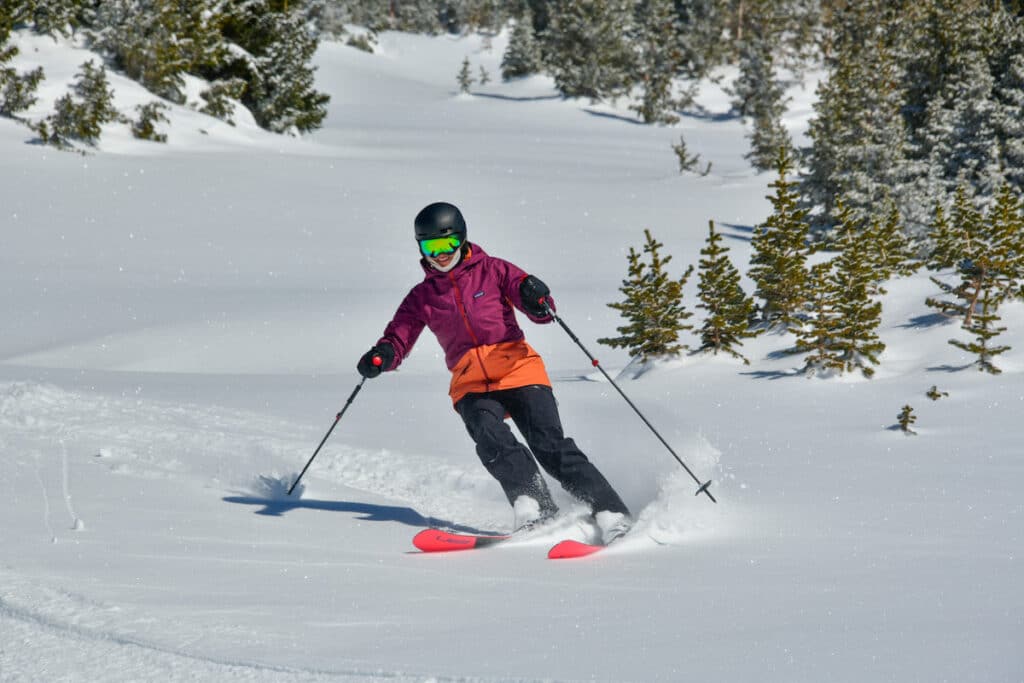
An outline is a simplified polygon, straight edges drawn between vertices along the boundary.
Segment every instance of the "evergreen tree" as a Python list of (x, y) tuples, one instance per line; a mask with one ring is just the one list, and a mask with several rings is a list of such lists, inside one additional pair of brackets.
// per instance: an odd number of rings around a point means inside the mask
[(846, 229), (841, 232), (842, 236), (838, 242), (839, 254), (834, 260), (830, 288), (834, 298), (835, 320), (833, 330), (832, 351), (837, 353), (845, 371), (860, 368), (865, 377), (871, 377), (875, 371), (866, 363), (879, 364), (878, 355), (886, 348), (875, 333), (881, 321), (881, 303), (871, 299), (870, 290), (874, 278), (868, 241), (860, 238), (854, 230)]
[(63, 35), (69, 36), (79, 26), (90, 17), (93, 7), (96, 3), (86, 0), (8, 0), (7, 5), (16, 23), (29, 23), (36, 32), (52, 36)]
[(701, 344), (700, 350), (714, 352), (724, 351), (748, 364), (749, 360), (735, 349), (742, 345), (742, 339), (756, 336), (758, 332), (748, 327), (756, 309), (753, 300), (745, 295), (740, 285), (740, 275), (728, 256), (728, 248), (721, 244), (722, 237), (715, 230), (713, 221), (709, 221), (709, 234), (705, 246), (701, 251), (702, 258), (699, 263), (699, 298), (701, 302), (697, 307), (705, 309), (707, 314), (700, 332)]
[(984, 288), (977, 299), (973, 302), (973, 315), (962, 326), (964, 330), (974, 335), (974, 341), (966, 342), (955, 339), (949, 339), (950, 344), (967, 352), (978, 355), (978, 359), (975, 363), (981, 371), (985, 371), (991, 374), (1000, 374), (1001, 370), (993, 364), (993, 359), (1011, 348), (1004, 345), (992, 345), (992, 340), (1008, 328), (997, 326), (1000, 318), (997, 313), (1000, 298), (989, 288)]
[(886, 293), (880, 284), (896, 275), (909, 275), (915, 272), (919, 266), (914, 257), (914, 251), (910, 240), (901, 226), (901, 219), (899, 211), (894, 202), (890, 201), (888, 215), (883, 219), (876, 219), (865, 229), (861, 238), (867, 244), (870, 270), (874, 273), (871, 293)]
[(993, 77), (984, 54), (976, 51), (964, 53), (938, 94), (928, 105), (925, 124), (921, 136), (923, 151), (929, 160), (930, 179), (933, 185), (932, 196), (938, 198), (952, 193), (958, 184), (967, 181), (980, 196), (991, 197), (995, 189), (1002, 181), (1001, 151), (997, 135)]
[(773, 212), (764, 223), (755, 229), (752, 239), (753, 254), (748, 275), (756, 284), (754, 296), (761, 299), (762, 322), (769, 327), (780, 326), (787, 327), (795, 323), (806, 293), (806, 272), (804, 266), (807, 254), (806, 242), (808, 227), (806, 220), (806, 210), (799, 207), (796, 183), (788, 179), (793, 167), (793, 160), (787, 148), (780, 148), (776, 160), (777, 180), (769, 186), (776, 190), (773, 196), (768, 197), (773, 207)]
[(975, 336), (973, 342), (951, 339), (949, 343), (968, 352), (978, 354), (978, 368), (997, 375), (1000, 371), (992, 361), (994, 357), (1008, 350), (1008, 346), (992, 345), (992, 340), (1007, 328), (999, 326), (998, 307), (1008, 298), (1021, 295), (1024, 273), (1024, 212), (1021, 201), (1006, 184), (997, 193), (995, 203), (985, 217), (971, 202), (965, 184), (957, 189), (951, 222), (953, 226), (937, 226), (933, 231), (937, 245), (929, 263), (939, 267), (954, 266), (959, 281), (955, 286), (931, 277), (950, 299), (929, 298), (926, 303), (946, 315), (963, 317), (962, 328)]
[(808, 171), (802, 180), (801, 191), (807, 205), (815, 210), (813, 222), (818, 229), (835, 225), (835, 199), (841, 196), (859, 221), (868, 222), (884, 217), (879, 210), (887, 196), (892, 196), (914, 229), (920, 229), (917, 223), (926, 220), (915, 212), (920, 188), (911, 181), (926, 172), (926, 164), (913, 162), (907, 154), (907, 132), (903, 117), (906, 90), (901, 78), (901, 51), (893, 42), (903, 25), (883, 1), (869, 0), (862, 3), (852, 3), (839, 12), (835, 50), (827, 79), (820, 84), (808, 133), (813, 143), (807, 159)]
[(794, 352), (805, 354), (803, 371), (808, 375), (821, 374), (829, 374), (835, 371), (841, 372), (845, 365), (839, 353), (835, 351), (835, 339), (838, 332), (838, 314), (836, 310), (836, 299), (831, 277), (833, 266), (831, 262), (820, 262), (811, 267), (807, 278), (808, 294), (803, 306), (805, 320), (793, 330), (796, 337)]
[(639, 114), (645, 123), (658, 123), (673, 124), (680, 118), (673, 112), (678, 105), (673, 95), (673, 81), (682, 59), (682, 52), (677, 43), (679, 29), (672, 0), (647, 0), (639, 5), (638, 33), (634, 42), (637, 47), (637, 69), (642, 93), (640, 101), (629, 108)]
[(69, 149), (75, 140), (94, 146), (100, 138), (103, 124), (118, 121), (122, 118), (113, 105), (113, 93), (109, 86), (104, 66), (97, 67), (90, 61), (83, 63), (72, 88), (77, 100), (70, 93), (58, 99), (55, 106), (55, 112), (44, 120), (33, 125), (43, 142), (64, 149)]
[(287, 9), (287, 1), (276, 7), (271, 0), (224, 0), (226, 4), (222, 32), (226, 39), (242, 50), (231, 50), (234, 56), (223, 66), (208, 70), (202, 74), (212, 79), (241, 78), (248, 83), (241, 102), (251, 110), (259, 126), (275, 132), (307, 132), (319, 127), (326, 115), (326, 106), (330, 97), (314, 90), (314, 68), (309, 65), (318, 42), (307, 30), (304, 19), (299, 11)]
[(897, 423), (906, 436), (917, 434), (914, 430), (911, 429), (911, 425), (915, 422), (917, 418), (913, 413), (913, 409), (909, 404), (903, 406), (897, 417)]
[(503, 56), (501, 67), (502, 77), (504, 81), (541, 72), (542, 64), (540, 45), (536, 39), (533, 27), (532, 13), (527, 11), (523, 17), (515, 21), (506, 51)]
[[(699, 166), (700, 160), (700, 154), (690, 154), (684, 136), (680, 135), (679, 142), (672, 145), (672, 149), (676, 155), (679, 163), (679, 171), (681, 174), (689, 171), (696, 171)], [(710, 172), (711, 166), (710, 161), (706, 169), (701, 175), (706, 175)]]
[(117, 67), (156, 95), (180, 104), (185, 102), (183, 74), (195, 66), (191, 43), (194, 30), (198, 31), (204, 20), (202, 13), (195, 10), (208, 3), (182, 3), (177, 0), (108, 0), (100, 4), (90, 34), (94, 47), (110, 56)]
[(994, 123), (1001, 146), (1000, 155), (1003, 162), (1003, 173), (1006, 181), (1019, 191), (1024, 191), (1024, 51), (1013, 55), (999, 81), (995, 92), (996, 108), (994, 115)]
[(163, 143), (167, 142), (167, 136), (157, 130), (157, 124), (162, 123), (170, 122), (164, 113), (168, 107), (160, 101), (154, 101), (144, 105), (139, 105), (135, 108), (139, 114), (139, 119), (132, 122), (131, 126), (134, 137), (155, 142)]
[(233, 126), (235, 125), (233, 118), (235, 111), (236, 103), (240, 100), (246, 89), (246, 82), (240, 78), (230, 78), (213, 81), (208, 88), (200, 92), (200, 98), (204, 101), (204, 105), (198, 111), (220, 119)]
[(956, 285), (946, 283), (933, 276), (929, 278), (950, 298), (943, 299), (932, 297), (926, 299), (926, 304), (947, 316), (964, 318), (965, 324), (969, 325), (980, 282), (976, 277), (982, 273), (975, 266), (976, 260), (984, 255), (984, 240), (982, 232), (983, 216), (974, 206), (966, 185), (962, 184), (957, 188), (950, 218), (946, 219), (940, 204), (936, 211), (936, 222), (932, 229), (931, 234), (935, 246), (929, 259), (929, 266), (937, 269), (954, 268), (961, 279)]
[(679, 280), (670, 277), (665, 269), (672, 256), (661, 257), (660, 250), (663, 244), (654, 239), (649, 230), (644, 229), (645, 241), (643, 252), (649, 259), (649, 263), (642, 260), (642, 254), (631, 247), (628, 256), (628, 278), (624, 280), (620, 289), (625, 298), (622, 302), (607, 304), (612, 308), (619, 311), (628, 324), (617, 328), (620, 337), (598, 339), (599, 343), (616, 348), (624, 348), (644, 362), (654, 358), (675, 356), (688, 346), (679, 342), (680, 332), (694, 328), (684, 321), (693, 315), (683, 305), (683, 289), (694, 268), (690, 266)]
[(621, 96), (631, 87), (634, 67), (634, 54), (626, 38), (632, 30), (632, 3), (622, 0), (565, 0), (549, 7), (549, 22), (543, 43), (545, 61), (559, 91), (566, 97), (586, 97), (593, 101)]
[(9, 37), (12, 21), (12, 16), (4, 14), (0, 16), (0, 116), (14, 118), (16, 114), (29, 108), (37, 101), (35, 94), (37, 87), (44, 77), (44, 70), (40, 67), (20, 75), (16, 69), (6, 66), (19, 52), (16, 46), (6, 44)]
[(459, 72), (456, 79), (461, 93), (468, 94), (470, 93), (470, 89), (474, 81), (471, 71), (469, 58), (467, 56), (463, 61)]

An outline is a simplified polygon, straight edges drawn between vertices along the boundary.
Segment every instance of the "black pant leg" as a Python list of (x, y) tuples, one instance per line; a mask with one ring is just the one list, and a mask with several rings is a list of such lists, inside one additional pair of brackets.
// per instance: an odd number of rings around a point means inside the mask
[(541, 466), (572, 495), (591, 506), (595, 512), (606, 510), (628, 514), (628, 509), (617, 493), (597, 468), (570, 438), (565, 437), (553, 393), (550, 387), (538, 384), (500, 392), (510, 414)]
[(510, 503), (514, 504), (516, 499), (522, 495), (530, 496), (538, 502), (544, 514), (552, 514), (557, 511), (557, 507), (552, 500), (547, 486), (529, 450), (519, 442), (504, 420), (507, 407), (487, 394), (469, 394), (460, 400), (456, 407), (476, 445), (476, 452), (484, 466), (502, 487)]

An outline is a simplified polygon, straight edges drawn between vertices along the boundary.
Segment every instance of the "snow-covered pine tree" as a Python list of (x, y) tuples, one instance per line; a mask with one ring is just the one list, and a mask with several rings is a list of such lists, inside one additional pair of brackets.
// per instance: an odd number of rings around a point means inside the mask
[(1001, 152), (996, 129), (995, 84), (984, 53), (977, 51), (967, 51), (954, 63), (955, 69), (947, 78), (943, 88), (929, 104), (921, 137), (924, 152), (928, 159), (934, 198), (950, 195), (958, 184), (967, 181), (979, 197), (991, 197), (1003, 178)]
[(236, 77), (216, 80), (212, 82), (208, 88), (200, 92), (200, 97), (205, 104), (198, 111), (222, 120), (231, 125), (235, 125), (233, 118), (235, 111), (236, 103), (240, 100), (246, 89), (246, 82), (242, 79)]
[(740, 274), (728, 256), (729, 249), (722, 244), (722, 235), (715, 231), (714, 222), (709, 220), (709, 233), (705, 246), (700, 252), (698, 289), (700, 302), (696, 307), (705, 309), (707, 313), (700, 331), (701, 343), (699, 350), (717, 354), (722, 350), (749, 365), (749, 360), (737, 350), (736, 346), (742, 346), (742, 340), (756, 336), (760, 332), (749, 327), (755, 310), (755, 305), (752, 299), (744, 294), (740, 284)]
[(836, 223), (834, 215), (836, 197), (842, 197), (859, 221), (868, 222), (885, 217), (880, 209), (887, 195), (895, 198), (904, 217), (916, 217), (913, 178), (925, 173), (925, 164), (911, 164), (906, 155), (906, 129), (903, 117), (905, 90), (902, 80), (900, 48), (892, 44), (904, 25), (883, 0), (868, 0), (862, 3), (852, 3), (837, 12), (835, 22), (836, 44), (827, 79), (820, 84), (808, 133), (813, 143), (807, 158), (808, 170), (801, 181), (801, 193), (807, 205), (814, 208), (813, 224), (819, 229), (827, 229)]
[(0, 12), (0, 116), (7, 117), (15, 117), (18, 113), (31, 107), (37, 100), (35, 93), (38, 86), (44, 77), (44, 70), (40, 67), (19, 75), (16, 69), (5, 65), (20, 52), (16, 46), (7, 44), (13, 20), (10, 14)]
[(835, 316), (831, 350), (837, 354), (843, 365), (844, 372), (859, 368), (865, 377), (871, 377), (875, 371), (866, 363), (879, 364), (878, 356), (885, 349), (876, 332), (881, 320), (881, 303), (872, 299), (870, 291), (875, 278), (868, 241), (862, 238), (853, 227), (843, 225), (848, 221), (854, 220), (852, 211), (842, 210), (836, 217), (842, 221), (838, 232), (840, 236), (836, 243), (839, 253), (833, 260), (830, 278)]
[(626, 93), (632, 84), (635, 65), (635, 54), (626, 37), (632, 32), (632, 3), (625, 0), (565, 0), (549, 6), (549, 22), (542, 45), (545, 61), (559, 91), (566, 97), (586, 97), (593, 101), (609, 98), (613, 99)]
[(404, 0), (400, 2), (389, 2), (394, 20), (394, 26), (396, 30), (414, 33), (436, 34), (441, 32), (442, 28), (437, 0)]
[(1019, 192), (1024, 192), (1024, 52), (1019, 52), (1011, 57), (996, 87), (994, 122), (1001, 147), (1001, 156), (1004, 166), (1004, 179)]
[(465, 57), (461, 65), (461, 67), (456, 77), (456, 79), (460, 93), (469, 94), (474, 80), (471, 70), (469, 57)]
[(256, 122), (262, 127), (275, 132), (306, 132), (318, 128), (325, 116), (329, 96), (314, 90), (314, 68), (309, 64), (317, 47), (317, 39), (309, 32), (304, 18), (299, 10), (288, 8), (288, 3), (275, 0), (226, 0), (222, 32), (236, 47), (231, 49), (232, 57), (227, 64), (204, 74), (211, 79), (241, 77), (248, 83), (241, 102), (252, 111)]
[[(651, 359), (675, 356), (688, 347), (679, 341), (680, 332), (694, 328), (684, 322), (693, 315), (683, 305), (683, 288), (693, 271), (693, 265), (678, 279), (671, 278), (665, 269), (672, 256), (661, 257), (660, 250), (663, 244), (654, 239), (649, 230), (645, 229), (645, 242), (642, 254), (630, 246), (628, 257), (628, 278), (624, 279), (620, 290), (624, 296), (623, 301), (607, 304), (611, 308), (618, 310), (628, 323), (617, 328), (620, 337), (598, 339), (598, 343), (628, 350), (632, 356), (645, 362)], [(642, 260), (644, 254), (650, 262)]]
[(526, 76), (540, 72), (543, 68), (540, 45), (534, 33), (532, 13), (527, 10), (523, 16), (514, 22), (508, 45), (502, 59), (501, 68), (503, 80)]
[(773, 207), (773, 212), (764, 223), (755, 228), (751, 243), (753, 250), (748, 276), (756, 283), (755, 297), (764, 301), (761, 306), (762, 322), (768, 327), (787, 327), (795, 323), (806, 294), (806, 274), (805, 265), (808, 249), (806, 244), (808, 231), (807, 211), (799, 206), (796, 182), (788, 180), (793, 168), (793, 159), (790, 151), (784, 147), (778, 151), (775, 166), (779, 178), (769, 186), (775, 189), (774, 195), (768, 197)]
[(96, 3), (88, 0), (6, 0), (7, 8), (16, 23), (28, 23), (37, 33), (54, 36), (68, 35), (90, 17)]
[[(193, 55), (189, 49), (193, 27), (190, 20), (202, 21), (201, 14), (187, 13), (189, 2), (184, 4), (175, 0), (108, 0), (99, 5), (91, 28), (88, 32), (94, 47), (108, 55), (117, 67), (156, 95), (180, 104), (185, 102), (183, 74), (193, 67)], [(201, 1), (197, 5), (209, 4)]]
[(680, 119), (674, 112), (678, 105), (673, 93), (673, 82), (682, 60), (682, 51), (678, 44), (679, 25), (672, 0), (646, 0), (638, 5), (637, 34), (634, 39), (637, 52), (637, 70), (641, 91), (640, 101), (630, 106), (631, 110), (636, 111), (645, 123), (657, 123), (672, 124)]

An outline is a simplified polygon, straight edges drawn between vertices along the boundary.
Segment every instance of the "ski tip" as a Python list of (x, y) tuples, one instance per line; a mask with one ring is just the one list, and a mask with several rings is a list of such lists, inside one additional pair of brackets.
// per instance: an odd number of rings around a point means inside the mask
[(551, 548), (548, 553), (548, 559), (571, 559), (583, 557), (593, 554), (605, 548), (605, 546), (596, 544), (588, 544), (573, 540), (565, 540), (560, 542)]
[(416, 534), (413, 539), (413, 545), (418, 549), (424, 552), (443, 552), (465, 550), (488, 546), (506, 539), (504, 536), (480, 536), (455, 534), (438, 529), (428, 528)]

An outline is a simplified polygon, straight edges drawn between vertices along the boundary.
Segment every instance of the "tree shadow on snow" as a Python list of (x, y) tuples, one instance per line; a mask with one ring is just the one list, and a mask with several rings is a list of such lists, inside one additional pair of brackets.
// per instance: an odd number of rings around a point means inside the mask
[(524, 96), (512, 96), (503, 94), (479, 92), (474, 91), (471, 94), (476, 97), (489, 98), (507, 101), (522, 102), (542, 101), (562, 99), (561, 95), (556, 94), (552, 95)]
[(916, 316), (911, 318), (905, 323), (899, 326), (902, 328), (928, 328), (952, 323), (955, 319), (940, 313), (932, 313)]
[(632, 117), (625, 116), (613, 113), (597, 111), (597, 110), (586, 108), (582, 110), (586, 113), (596, 117), (606, 118), (635, 125), (645, 125), (642, 120)]
[(932, 372), (938, 372), (938, 371), (951, 373), (958, 372), (974, 367), (977, 363), (971, 362), (961, 366), (955, 366), (947, 364), (938, 366), (934, 366), (926, 368), (927, 371)]
[(750, 226), (728, 223), (716, 224), (721, 228), (726, 228), (732, 232), (721, 232), (722, 236), (735, 241), (746, 242), (751, 242), (754, 230), (754, 226)]

